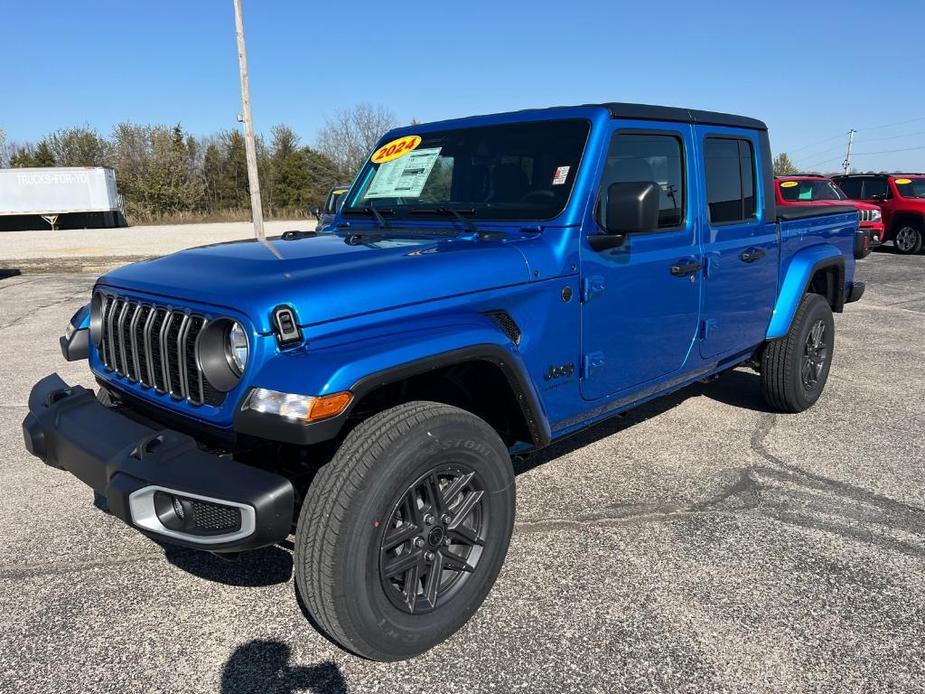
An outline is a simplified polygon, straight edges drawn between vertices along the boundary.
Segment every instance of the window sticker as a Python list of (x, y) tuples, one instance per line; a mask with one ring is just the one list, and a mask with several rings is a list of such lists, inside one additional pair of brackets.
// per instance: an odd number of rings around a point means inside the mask
[(420, 196), (438, 158), (442, 148), (437, 147), (417, 150), (407, 156), (401, 155), (379, 166), (371, 183), (364, 197), (370, 198), (410, 197), (415, 198)]
[(912, 183), (912, 180), (908, 178), (898, 178), (894, 180), (894, 183), (898, 185), (906, 185)]
[(785, 181), (780, 184), (781, 189), (782, 188), (790, 188), (795, 187), (799, 185), (798, 181)]
[(372, 163), (377, 164), (385, 163), (402, 157), (409, 153), (418, 147), (422, 140), (420, 136), (414, 135), (410, 135), (387, 142), (375, 151), (371, 158)]
[(808, 188), (799, 192), (798, 199), (802, 201), (807, 200), (812, 200), (813, 198), (812, 196), (813, 192), (812, 188)]
[(552, 181), (552, 185), (563, 185), (566, 181), (570, 170), (570, 166), (560, 166), (556, 168), (554, 176)]
[(334, 190), (333, 193), (334, 196), (340, 196), (346, 193), (347, 192), (346, 188), (345, 190)]

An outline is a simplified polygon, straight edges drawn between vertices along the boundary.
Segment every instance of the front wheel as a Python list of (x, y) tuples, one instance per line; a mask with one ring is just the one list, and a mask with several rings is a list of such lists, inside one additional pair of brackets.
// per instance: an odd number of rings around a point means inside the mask
[(923, 244), (923, 233), (921, 227), (906, 223), (899, 227), (894, 234), (894, 245), (899, 253), (908, 255), (915, 254), (922, 250)]
[(834, 348), (834, 321), (831, 308), (826, 299), (817, 294), (805, 294), (802, 299), (786, 336), (769, 342), (764, 349), (761, 364), (761, 379), (763, 394), (770, 405), (784, 412), (801, 412), (813, 405), (822, 393), (829, 371)]
[(331, 461), (318, 472), (303, 504), (296, 531), (295, 568), (297, 588), (313, 618), (329, 637), (353, 653), (375, 660), (401, 660), (420, 654), (452, 635), (473, 615), (489, 592), (502, 566), (513, 528), (515, 499), (513, 471), (506, 446), (489, 424), (462, 409), (431, 402), (411, 402), (384, 411), (363, 422), (349, 434)]

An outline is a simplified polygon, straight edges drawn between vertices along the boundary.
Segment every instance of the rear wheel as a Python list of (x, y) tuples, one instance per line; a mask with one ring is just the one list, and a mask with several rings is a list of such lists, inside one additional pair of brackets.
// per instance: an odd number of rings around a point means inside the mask
[(767, 402), (775, 408), (785, 412), (801, 412), (814, 404), (821, 394), (828, 376), (834, 347), (834, 323), (831, 308), (825, 298), (816, 294), (806, 294), (802, 299), (786, 336), (768, 343), (762, 356), (761, 375), (762, 389)]
[(898, 252), (904, 254), (914, 254), (920, 252), (923, 246), (923, 232), (920, 226), (909, 223), (903, 223), (896, 231), (894, 235), (894, 244)]
[(431, 402), (414, 402), (391, 408), (366, 420), (350, 433), (332, 460), (321, 469), (313, 481), (302, 508), (296, 533), (295, 568), (297, 587), (311, 615), (328, 636), (352, 652), (376, 660), (399, 660), (415, 656), (449, 637), (467, 621), (483, 601), (497, 577), (507, 551), (514, 520), (514, 478), (508, 451), (496, 432), (482, 420), (461, 409)]

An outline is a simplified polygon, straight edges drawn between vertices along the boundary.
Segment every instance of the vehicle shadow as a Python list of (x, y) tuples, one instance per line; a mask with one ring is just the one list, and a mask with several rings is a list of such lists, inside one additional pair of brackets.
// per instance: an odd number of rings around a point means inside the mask
[(243, 553), (236, 557), (230, 559), (196, 549), (190, 549), (165, 543), (159, 543), (164, 550), (166, 559), (172, 564), (185, 571), (200, 578), (230, 586), (247, 587), (260, 587), (288, 582), (292, 576), (293, 562), (291, 551), (287, 551), (284, 546), (276, 545)]
[(11, 277), (20, 276), (22, 272), (17, 268), (0, 268), (0, 280), (6, 279)]
[(516, 476), (522, 474), (534, 468), (563, 456), (669, 411), (691, 397), (705, 396), (720, 403), (761, 413), (776, 413), (765, 402), (761, 393), (760, 375), (749, 370), (737, 369), (725, 373), (718, 378), (706, 382), (692, 384), (676, 392), (662, 396), (630, 410), (621, 415), (616, 415), (537, 452), (514, 460), (513, 465)]
[(316, 694), (341, 694), (347, 692), (346, 682), (337, 664), (331, 661), (325, 661), (315, 665), (303, 666), (290, 664), (291, 648), (285, 643), (275, 640), (255, 640), (238, 647), (223, 667), (221, 679), (221, 694), (240, 694), (245, 693), (288, 694), (294, 692), (312, 692)]

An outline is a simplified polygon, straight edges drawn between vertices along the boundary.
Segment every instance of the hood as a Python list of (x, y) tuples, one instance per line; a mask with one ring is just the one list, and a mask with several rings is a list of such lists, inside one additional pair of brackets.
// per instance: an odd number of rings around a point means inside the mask
[(108, 286), (174, 298), (178, 300), (237, 309), (252, 319), (258, 332), (270, 332), (270, 311), (281, 303), (294, 306), (301, 326), (504, 286), (528, 282), (530, 277), (525, 257), (505, 238), (484, 240), (471, 236), (439, 237), (387, 235), (388, 231), (367, 237), (326, 234), (292, 240), (275, 239), (267, 242), (281, 255), (281, 259), (255, 239), (188, 249), (171, 255), (122, 267), (103, 276), (99, 282)]
[(877, 205), (857, 200), (845, 199), (847, 200), (829, 200), (797, 201), (784, 201), (777, 203), (782, 206), (817, 206), (821, 207), (842, 206), (854, 207), (859, 210), (877, 210), (881, 209)]

